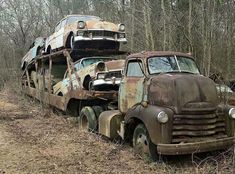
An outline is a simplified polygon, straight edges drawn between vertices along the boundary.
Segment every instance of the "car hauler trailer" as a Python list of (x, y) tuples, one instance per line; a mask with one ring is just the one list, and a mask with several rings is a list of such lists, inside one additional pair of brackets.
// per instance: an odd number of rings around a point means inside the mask
[[(99, 60), (102, 60), (100, 55), (121, 55), (127, 53), (119, 51), (117, 52), (109, 51), (103, 51), (99, 52), (95, 51), (73, 50), (65, 49), (60, 51), (47, 55), (40, 56), (36, 58), (31, 62), (27, 66), (23, 73), (22, 78), (22, 85), (23, 91), (30, 96), (34, 97), (41, 101), (45, 103), (53, 106), (63, 111), (68, 111), (71, 115), (77, 116), (84, 105), (90, 105), (95, 106), (92, 108), (96, 108), (96, 114), (99, 114), (101, 107), (106, 107), (110, 104), (117, 102), (117, 95), (118, 91), (116, 86), (114, 86), (117, 80), (121, 75), (121, 69), (123, 66), (122, 64), (125, 60), (112, 60), (112, 56), (108, 62), (99, 61), (95, 66), (90, 65), (90, 70), (88, 65), (86, 68), (87, 70), (82, 75), (84, 76), (93, 70), (95, 75), (97, 72), (104, 73), (110, 77), (104, 78), (107, 88), (107, 82), (111, 81), (114, 88), (110, 88), (106, 91), (102, 90), (98, 91), (85, 89), (81, 83), (81, 79), (86, 80), (86, 78), (82, 78), (81, 74), (78, 74), (77, 69), (75, 62), (83, 57), (90, 56), (98, 55)], [(109, 60), (107, 57), (105, 60)], [(121, 67), (118, 70), (117, 67)], [(99, 70), (100, 67), (103, 70)], [(58, 92), (59, 89), (62, 92)], [(89, 79), (92, 81), (93, 79)]]
[[(124, 69), (119, 91), (96, 91), (70, 88), (71, 93), (64, 96), (55, 96), (48, 90), (43, 100), (52, 105), (63, 110), (74, 110), (78, 114), (80, 127), (87, 130), (97, 130), (100, 134), (112, 139), (120, 137), (132, 143), (135, 148), (142, 154), (149, 156), (155, 160), (159, 154), (166, 155), (188, 154), (223, 149), (233, 145), (235, 141), (234, 133), (235, 119), (235, 109), (228, 105), (220, 104), (218, 98), (217, 91), (214, 82), (208, 78), (201, 75), (196, 64), (191, 56), (187, 54), (175, 52), (143, 52), (136, 54), (132, 54), (125, 59)], [(38, 96), (37, 91), (30, 86), (30, 81), (29, 72), (25, 72), (24, 88), (29, 95), (34, 95)], [(70, 56), (65, 52), (69, 75), (74, 67), (70, 63)], [(35, 63), (38, 74), (40, 61)], [(49, 65), (50, 69), (52, 65), (50, 58)], [(49, 82), (49, 89), (51, 89)], [(40, 66), (43, 66), (43, 62)]]

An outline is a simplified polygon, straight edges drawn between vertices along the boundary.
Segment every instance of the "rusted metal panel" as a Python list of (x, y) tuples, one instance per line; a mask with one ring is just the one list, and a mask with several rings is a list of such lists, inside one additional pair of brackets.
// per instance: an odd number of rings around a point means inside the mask
[(107, 137), (112, 138), (110, 139), (118, 138), (119, 135), (118, 132), (120, 130), (120, 126), (121, 122), (123, 119), (123, 115), (118, 110), (114, 110), (112, 111), (106, 111), (101, 113), (99, 117), (99, 132), (101, 135), (105, 135)]
[[(162, 143), (171, 143), (172, 139), (173, 116), (174, 115), (172, 110), (167, 108), (150, 105), (147, 105), (147, 107), (143, 107), (142, 105), (138, 105), (129, 109), (124, 119), (125, 119), (125, 123), (127, 126), (132, 123), (133, 119), (137, 119), (144, 123), (149, 133), (152, 142), (157, 145), (157, 144)], [(158, 113), (160, 112), (162, 111), (166, 112), (169, 116), (169, 120), (166, 124), (162, 124), (158, 122), (157, 117)]]
[(156, 104), (162, 106), (167, 106), (172, 108), (177, 114), (186, 113), (210, 112), (215, 111), (217, 106), (219, 102), (217, 95), (216, 89), (213, 81), (205, 77), (199, 75), (197, 76), (189, 74), (177, 74), (171, 75), (167, 74), (164, 74), (153, 77), (149, 89), (149, 102), (152, 104)]

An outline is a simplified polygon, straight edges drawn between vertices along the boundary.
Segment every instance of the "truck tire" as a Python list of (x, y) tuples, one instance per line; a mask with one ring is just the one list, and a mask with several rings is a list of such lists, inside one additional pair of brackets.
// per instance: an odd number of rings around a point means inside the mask
[(82, 130), (89, 131), (96, 131), (97, 129), (97, 120), (96, 115), (94, 111), (91, 106), (87, 106), (83, 108), (80, 113), (79, 121), (79, 125)]
[(133, 147), (138, 154), (143, 158), (149, 160), (156, 161), (158, 160), (158, 156), (157, 149), (156, 145), (153, 144), (150, 139), (149, 134), (144, 124), (138, 124), (135, 129), (133, 135)]

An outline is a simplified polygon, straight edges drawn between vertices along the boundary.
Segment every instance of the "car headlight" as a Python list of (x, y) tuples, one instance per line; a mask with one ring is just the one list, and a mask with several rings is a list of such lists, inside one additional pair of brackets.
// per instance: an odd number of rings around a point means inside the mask
[(158, 121), (161, 123), (166, 123), (168, 120), (169, 119), (167, 114), (163, 111), (161, 111), (157, 116)]
[(97, 79), (104, 79), (105, 78), (105, 74), (98, 74), (97, 77)]
[(124, 32), (125, 30), (125, 25), (124, 24), (120, 24), (118, 25), (119, 31)]
[(84, 29), (86, 24), (85, 23), (84, 21), (79, 21), (78, 24), (78, 28), (80, 29)]
[(105, 63), (104, 62), (100, 62), (98, 63), (97, 64), (97, 70), (100, 71), (105, 71)]
[(229, 116), (234, 119), (235, 119), (235, 108), (231, 108), (230, 110), (229, 108)]

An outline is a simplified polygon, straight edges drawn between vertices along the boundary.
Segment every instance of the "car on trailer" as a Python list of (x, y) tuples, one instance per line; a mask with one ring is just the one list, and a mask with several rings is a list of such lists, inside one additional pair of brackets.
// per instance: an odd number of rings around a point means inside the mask
[(79, 49), (92, 49), (105, 50), (103, 49), (119, 50), (120, 43), (126, 43), (125, 24), (116, 24), (102, 20), (102, 19), (96, 16), (82, 15), (77, 15), (69, 15), (64, 18), (59, 22), (57, 24), (55, 28), (55, 32), (47, 38), (45, 48), (45, 52), (48, 54), (52, 52), (52, 51), (56, 51), (62, 48)]
[(23, 58), (22, 57), (21, 64), (21, 69), (24, 70), (28, 63), (32, 61), (36, 56), (41, 55), (41, 54), (44, 49), (45, 43), (45, 39), (47, 38), (43, 37), (39, 37), (35, 39), (35, 40), (30, 46), (29, 50)]
[[(115, 90), (117, 91), (119, 87), (120, 82), (122, 75), (122, 68), (123, 70), (125, 60), (120, 59), (118, 60), (111, 57), (107, 57), (96, 56), (92, 57), (85, 57), (79, 60), (74, 63), (74, 72), (72, 75), (72, 79), (74, 87), (78, 87), (79, 86), (86, 90), (105, 91)], [(63, 80), (54, 85), (53, 88), (54, 93), (60, 95), (65, 95), (68, 91), (68, 87), (71, 85), (70, 80), (68, 75), (68, 71), (66, 71)]]

